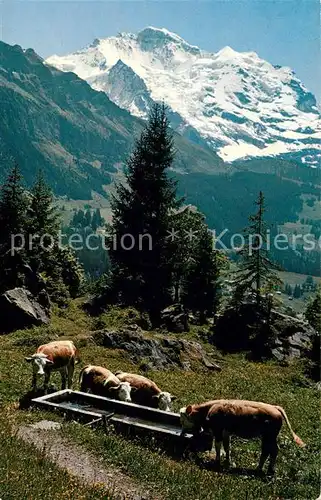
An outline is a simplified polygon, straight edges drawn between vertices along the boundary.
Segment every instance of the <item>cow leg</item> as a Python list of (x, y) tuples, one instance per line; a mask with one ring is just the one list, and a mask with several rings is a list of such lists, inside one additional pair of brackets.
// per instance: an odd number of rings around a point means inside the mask
[(222, 438), (220, 437), (215, 436), (215, 448), (216, 454), (215, 461), (218, 466), (220, 465), (221, 453)]
[[(230, 462), (230, 437), (228, 433), (227, 432), (223, 432), (223, 446), (225, 453), (225, 466), (229, 467), (231, 465)], [(233, 467), (233, 464), (232, 465)]]
[(70, 364), (69, 364), (67, 369), (68, 371), (68, 389), (71, 389), (72, 387), (73, 378), (74, 370), (74, 360), (71, 360)]
[(263, 436), (262, 439), (262, 443), (261, 454), (258, 467), (258, 470), (261, 471), (263, 470), (263, 467), (267, 459), (270, 454), (270, 448), (269, 437), (267, 436)]
[(67, 378), (66, 368), (64, 367), (61, 371), (61, 390), (64, 390), (66, 388), (66, 384)]
[(270, 459), (268, 468), (267, 473), (269, 475), (273, 475), (275, 471), (275, 465), (278, 453), (278, 446), (276, 438), (270, 443), (269, 449), (270, 449), (269, 453), (270, 455)]
[(44, 381), (44, 389), (45, 393), (47, 392), (50, 378), (50, 371), (46, 371), (48, 372), (45, 372)]
[(36, 391), (37, 385), (37, 374), (35, 373), (33, 373), (32, 380), (32, 390), (35, 391)]

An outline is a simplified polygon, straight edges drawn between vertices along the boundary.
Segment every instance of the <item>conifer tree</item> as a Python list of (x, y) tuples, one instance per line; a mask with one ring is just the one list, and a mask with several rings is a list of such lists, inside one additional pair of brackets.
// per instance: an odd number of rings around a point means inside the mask
[(315, 295), (309, 302), (306, 308), (305, 315), (305, 316), (307, 320), (311, 325), (316, 330), (321, 334), (321, 287), (319, 286)]
[(114, 236), (110, 251), (111, 259), (114, 265), (114, 278), (116, 286), (121, 292), (122, 300), (127, 303), (140, 305), (148, 310), (153, 320), (157, 322), (161, 309), (166, 306), (170, 299), (171, 277), (171, 271), (169, 263), (168, 238), (168, 232), (170, 228), (170, 214), (178, 205), (176, 198), (176, 183), (169, 178), (167, 172), (172, 163), (174, 156), (174, 148), (172, 135), (170, 131), (165, 106), (157, 104), (151, 110), (148, 122), (140, 137), (137, 141), (133, 152), (127, 163), (126, 185), (118, 185), (112, 201), (113, 217), (113, 232)]
[(32, 245), (28, 245), (28, 257), (29, 263), (34, 271), (40, 272), (45, 281), (47, 290), (52, 300), (61, 305), (65, 304), (69, 297), (75, 297), (79, 291), (83, 280), (83, 272), (81, 267), (74, 254), (70, 248), (60, 248), (58, 239), (60, 226), (61, 222), (59, 213), (54, 205), (54, 200), (52, 192), (47, 184), (41, 171), (40, 170), (34, 185), (31, 190), (31, 195), (30, 206), (28, 212), (28, 239), (32, 238)]
[(100, 227), (103, 225), (104, 221), (104, 220), (101, 215), (100, 210), (98, 207), (93, 214), (91, 224), (91, 226), (94, 232)]
[(315, 334), (313, 336), (311, 340), (311, 349), (307, 352), (308, 362), (307, 371), (309, 375), (316, 381), (320, 381), (321, 372), (320, 369), (320, 350), (321, 328), (321, 287), (319, 286), (315, 295), (309, 302), (306, 308), (305, 315), (306, 319), (315, 330)]
[[(191, 267), (194, 263), (194, 258), (197, 252), (197, 237), (200, 227), (203, 223), (204, 217), (195, 207), (189, 206), (185, 206), (172, 213), (171, 220), (171, 235), (168, 240), (171, 261), (173, 290), (173, 299), (175, 303), (180, 302), (185, 291), (187, 275), (189, 274)], [(188, 237), (191, 233), (192, 237)]]
[(302, 295), (302, 290), (300, 285), (298, 284), (296, 284), (294, 289), (293, 296), (295, 298), (300, 298)]
[(91, 227), (92, 217), (91, 210), (89, 209), (87, 209), (85, 213), (85, 218), (84, 223), (85, 227)]
[(22, 248), (12, 253), (12, 238), (16, 235), (21, 235), (25, 239), (26, 217), (27, 205), (28, 201), (22, 183), (22, 178), (18, 166), (15, 164), (5, 183), (1, 188), (0, 199), (0, 256), (1, 260), (0, 273), (0, 290), (2, 291), (17, 286), (19, 282), (19, 272), (25, 261), (25, 247), (22, 240), (18, 242)]
[(52, 191), (46, 183), (42, 172), (40, 171), (37, 176), (35, 183), (31, 190), (31, 200), (28, 212), (28, 224), (27, 222), (29, 236), (28, 251), (31, 266), (36, 269), (40, 268), (44, 269), (49, 260), (53, 258), (54, 250), (57, 244), (57, 240), (60, 223), (60, 216), (55, 206)]
[(267, 293), (272, 291), (273, 287), (281, 284), (282, 282), (274, 271), (277, 267), (269, 260), (266, 245), (267, 227), (264, 218), (265, 209), (263, 192), (261, 190), (255, 204), (257, 207), (257, 212), (249, 217), (249, 225), (245, 230), (245, 244), (239, 253), (241, 257), (240, 268), (236, 273), (236, 284), (234, 294), (234, 303), (239, 304), (247, 293), (255, 292), (256, 304), (258, 310), (261, 305), (263, 292)]
[(212, 316), (217, 310), (219, 299), (219, 289), (218, 280), (221, 268), (222, 268), (224, 259), (213, 247), (213, 238), (204, 221), (200, 227), (192, 263), (186, 280), (185, 295), (184, 301), (186, 306), (194, 312), (198, 313), (200, 318), (200, 322), (204, 323), (207, 317)]
[(71, 223), (73, 227), (84, 227), (85, 225), (85, 215), (83, 210), (79, 209), (80, 210), (76, 210), (74, 214), (72, 219), (72, 223)]

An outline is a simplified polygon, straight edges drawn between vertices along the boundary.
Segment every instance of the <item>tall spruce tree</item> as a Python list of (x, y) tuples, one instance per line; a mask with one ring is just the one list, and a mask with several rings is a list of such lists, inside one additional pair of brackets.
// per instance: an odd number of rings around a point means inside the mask
[[(197, 234), (201, 225), (203, 224), (204, 217), (194, 206), (184, 206), (172, 213), (171, 220), (172, 236), (170, 236), (168, 241), (170, 252), (172, 275), (173, 290), (172, 295), (175, 303), (181, 302), (186, 289), (186, 280), (191, 268), (194, 263), (194, 258), (197, 253)], [(189, 237), (190, 234), (195, 235), (195, 237)]]
[(71, 248), (61, 248), (59, 245), (59, 232), (61, 221), (60, 214), (54, 204), (54, 198), (51, 189), (47, 184), (41, 171), (40, 171), (32, 188), (30, 193), (31, 197), (28, 213), (28, 239), (32, 241), (32, 245), (28, 245), (28, 261), (33, 270), (41, 273), (45, 281), (47, 290), (52, 300), (60, 305), (64, 305), (70, 297), (76, 297), (79, 291), (83, 281), (83, 271)]
[(205, 322), (207, 317), (213, 316), (217, 312), (219, 301), (219, 285), (218, 281), (221, 270), (225, 263), (225, 259), (222, 254), (214, 249), (213, 244), (213, 236), (204, 222), (199, 227), (193, 258), (185, 283), (185, 287), (184, 302), (187, 308), (198, 314), (201, 323)]
[(28, 249), (29, 259), (32, 267), (36, 269), (40, 268), (44, 269), (48, 263), (53, 257), (53, 251), (57, 243), (58, 233), (60, 225), (60, 215), (54, 205), (53, 193), (45, 181), (42, 171), (40, 171), (37, 176), (35, 183), (31, 190), (31, 199), (28, 214), (28, 229), (30, 245), (28, 245)]
[(104, 221), (104, 220), (101, 215), (100, 210), (98, 207), (94, 212), (92, 217), (91, 226), (94, 232), (100, 227), (103, 225)]
[(273, 287), (281, 285), (281, 280), (273, 270), (276, 270), (276, 265), (272, 263), (268, 257), (267, 242), (267, 227), (264, 218), (265, 209), (263, 192), (260, 190), (258, 198), (255, 204), (257, 207), (257, 212), (249, 217), (249, 225), (245, 230), (245, 244), (239, 253), (241, 258), (240, 269), (236, 272), (234, 298), (235, 304), (239, 304), (247, 293), (255, 293), (256, 303), (257, 308), (260, 308), (262, 300), (262, 295), (266, 295), (272, 291)]
[(91, 227), (92, 218), (92, 214), (90, 209), (87, 209), (85, 213), (85, 227)]
[[(22, 238), (25, 238), (27, 204), (28, 202), (22, 183), (22, 178), (18, 166), (14, 165), (13, 169), (9, 175), (7, 180), (1, 189), (0, 198), (0, 256), (1, 260), (0, 273), (0, 290), (3, 291), (14, 287), (19, 284), (19, 275), (21, 268), (25, 261), (25, 247), (22, 240), (17, 236), (22, 234)], [(14, 236), (21, 248), (13, 252), (12, 245)]]
[(161, 309), (167, 305), (170, 299), (171, 275), (168, 242), (168, 233), (170, 229), (170, 217), (171, 211), (179, 206), (176, 197), (176, 183), (168, 177), (168, 169), (172, 164), (174, 156), (174, 145), (164, 105), (155, 104), (150, 113), (148, 122), (140, 137), (137, 141), (133, 152), (127, 163), (126, 185), (118, 185), (112, 201), (114, 238), (110, 250), (111, 259), (114, 266), (114, 275), (116, 287), (121, 293), (122, 300), (127, 303), (139, 305), (148, 310), (153, 320), (157, 323)]

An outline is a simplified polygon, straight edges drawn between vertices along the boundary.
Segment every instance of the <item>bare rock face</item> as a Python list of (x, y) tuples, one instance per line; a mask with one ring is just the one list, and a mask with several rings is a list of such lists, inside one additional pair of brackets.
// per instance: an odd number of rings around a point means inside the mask
[(45, 309), (37, 300), (30, 291), (24, 288), (16, 288), (6, 292), (0, 296), (0, 332), (7, 333), (16, 330), (49, 323), (49, 313), (48, 308)]
[(174, 304), (164, 309), (161, 313), (161, 319), (163, 324), (168, 330), (176, 333), (180, 333), (185, 331), (189, 331), (189, 318), (187, 313), (183, 309), (182, 304)]
[(141, 368), (147, 371), (150, 369), (157, 369), (162, 370), (180, 368), (185, 370), (189, 370), (198, 367), (208, 370), (221, 370), (220, 366), (215, 363), (198, 342), (169, 338), (149, 338), (145, 337), (141, 329), (136, 324), (116, 331), (108, 331), (104, 330), (93, 332), (92, 337), (94, 342), (107, 348), (124, 350), (129, 359), (135, 363), (140, 364)]
[(288, 359), (299, 358), (306, 355), (306, 354), (311, 348), (312, 342), (316, 332), (306, 321), (300, 320), (274, 311), (272, 328), (275, 340), (271, 353), (278, 361), (283, 361)]
[[(296, 358), (305, 357), (311, 348), (316, 332), (306, 321), (273, 310), (271, 314), (271, 320), (269, 336), (269, 346), (266, 354), (280, 362), (287, 361)], [(262, 326), (266, 320), (256, 311), (252, 304), (244, 304), (239, 310), (229, 309), (221, 316), (217, 322), (212, 340), (215, 345), (222, 350), (231, 352), (246, 351), (251, 351), (254, 346), (253, 338), (260, 325)]]

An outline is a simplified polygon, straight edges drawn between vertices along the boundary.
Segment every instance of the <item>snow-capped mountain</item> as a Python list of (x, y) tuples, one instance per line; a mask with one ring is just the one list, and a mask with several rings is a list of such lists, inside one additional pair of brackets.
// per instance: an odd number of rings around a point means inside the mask
[(106, 39), (96, 39), (92, 44), (77, 52), (64, 56), (51, 56), (45, 62), (62, 70), (75, 72), (79, 77), (86, 80), (94, 89), (106, 92), (112, 101), (137, 116), (145, 117), (153, 101), (164, 101), (170, 108), (173, 127), (196, 142), (204, 142), (216, 151), (226, 161), (252, 157), (277, 156), (295, 158), (312, 166), (317, 166), (321, 157), (321, 121), (315, 98), (288, 67), (274, 66), (261, 58), (254, 52), (237, 52), (228, 46), (216, 53), (210, 53), (188, 43), (179, 36), (164, 29), (148, 27), (136, 34), (122, 33)]

